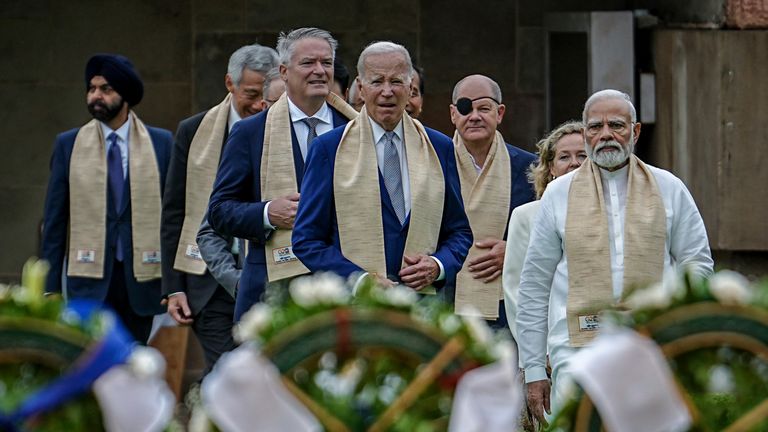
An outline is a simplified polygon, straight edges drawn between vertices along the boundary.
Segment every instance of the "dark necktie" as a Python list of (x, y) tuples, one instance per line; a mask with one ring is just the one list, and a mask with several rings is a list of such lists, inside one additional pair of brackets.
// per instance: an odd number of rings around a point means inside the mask
[[(114, 132), (108, 136), (109, 148), (107, 153), (108, 179), (111, 192), (116, 213), (118, 213), (122, 207), (122, 197), (125, 179), (124, 178), (121, 152), (117, 143), (118, 137)], [(116, 253), (115, 258), (119, 261), (123, 261), (123, 254), (119, 232), (117, 234)]]
[(382, 171), (386, 188), (389, 194), (395, 212), (401, 224), (405, 221), (405, 209), (400, 160), (394, 140), (395, 133), (391, 131), (385, 133), (383, 138), (384, 144), (384, 165)]
[(316, 129), (317, 125), (319, 124), (321, 120), (316, 118), (308, 117), (301, 120), (308, 126), (309, 130), (307, 135), (306, 148), (308, 149), (312, 141), (318, 136)]

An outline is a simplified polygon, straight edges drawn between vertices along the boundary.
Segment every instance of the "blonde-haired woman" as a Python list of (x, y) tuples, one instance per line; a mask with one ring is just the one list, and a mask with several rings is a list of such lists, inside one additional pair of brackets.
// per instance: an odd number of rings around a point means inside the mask
[[(587, 158), (584, 142), (581, 133), (583, 123), (576, 121), (569, 121), (558, 126), (547, 136), (537, 143), (539, 158), (538, 164), (532, 167), (528, 175), (529, 181), (533, 183), (538, 199), (542, 196), (548, 184), (554, 179), (578, 168)], [(517, 338), (515, 323), (517, 293), (523, 264), (528, 245), (532, 225), (539, 207), (540, 201), (533, 201), (514, 208), (509, 221), (505, 257), (502, 278), (505, 308), (510, 329), (514, 338)]]

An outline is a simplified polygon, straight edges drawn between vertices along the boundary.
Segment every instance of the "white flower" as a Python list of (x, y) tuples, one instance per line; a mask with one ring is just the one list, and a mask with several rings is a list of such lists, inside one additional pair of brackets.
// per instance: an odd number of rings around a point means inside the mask
[(210, 432), (213, 430), (211, 422), (201, 404), (194, 408), (188, 426), (190, 432)]
[(668, 288), (662, 283), (657, 283), (647, 287), (637, 289), (630, 294), (625, 301), (626, 305), (630, 308), (635, 310), (646, 309), (662, 309), (668, 307), (671, 303), (671, 295)]
[(497, 359), (501, 361), (510, 361), (518, 359), (516, 345), (509, 339), (500, 339), (495, 342), (491, 348), (491, 352), (493, 356)]
[(242, 343), (257, 336), (262, 330), (266, 328), (271, 321), (272, 317), (272, 308), (268, 305), (264, 303), (256, 303), (250, 310), (243, 315), (240, 321), (233, 330), (233, 334), (236, 341)]
[(479, 316), (469, 315), (463, 315), (462, 317), (468, 328), (470, 334), (475, 341), (482, 345), (487, 347), (491, 345), (493, 338), (491, 331), (485, 322)]
[(456, 332), (460, 328), (461, 324), (460, 320), (457, 316), (452, 314), (441, 316), (439, 321), (439, 325), (442, 331), (448, 334), (452, 334)]
[(735, 384), (732, 370), (726, 365), (721, 364), (712, 367), (709, 372), (709, 379), (707, 385), (708, 391), (712, 393), (732, 393), (735, 389)]
[(749, 285), (749, 281), (743, 276), (736, 272), (728, 270), (723, 270), (712, 276), (709, 280), (710, 293), (721, 303), (725, 305), (739, 305), (749, 303), (753, 297), (753, 292)]
[(133, 374), (138, 378), (143, 380), (156, 379), (163, 379), (165, 371), (165, 361), (162, 355), (156, 350), (150, 347), (137, 346), (133, 350), (127, 362)]
[(349, 297), (349, 291), (346, 287), (343, 279), (332, 273), (324, 273), (308, 277), (304, 277), (294, 280), (289, 287), (289, 291), (293, 300), (300, 306), (307, 308), (320, 304), (342, 304), (346, 303)]
[(396, 285), (389, 288), (377, 289), (377, 296), (383, 301), (395, 307), (408, 307), (414, 304), (418, 300), (418, 296), (415, 290), (403, 285)]

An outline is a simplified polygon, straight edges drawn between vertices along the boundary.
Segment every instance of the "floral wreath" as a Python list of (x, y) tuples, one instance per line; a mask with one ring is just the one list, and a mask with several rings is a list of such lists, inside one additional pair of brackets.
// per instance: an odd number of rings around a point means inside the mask
[[(768, 328), (768, 282), (751, 284), (742, 274), (724, 269), (706, 280), (690, 274), (669, 278), (663, 282), (632, 291), (626, 297), (624, 302), (632, 312), (607, 311), (605, 315), (608, 321), (630, 328), (654, 340), (658, 344), (667, 360), (693, 421), (692, 431), (747, 431), (768, 430)], [(571, 398), (548, 427), (547, 431), (601, 431), (603, 426), (600, 415), (587, 394), (577, 387), (571, 394)]]
[[(411, 289), (403, 286), (380, 288), (371, 281), (363, 282), (354, 293), (338, 276), (328, 273), (293, 280), (289, 286), (270, 286), (266, 302), (257, 304), (245, 314), (235, 330), (236, 340), (256, 347), (276, 366), (287, 389), (330, 431), (362, 430), (381, 431), (447, 430), (454, 391), (459, 380), (465, 372), (510, 355), (511, 345), (495, 337), (480, 318), (456, 316), (450, 306), (431, 296), (421, 296)], [(196, 408), (189, 430), (211, 430), (215, 425), (209, 424), (202, 409)]]
[[(46, 262), (32, 259), (25, 264), (20, 285), (0, 285), (0, 431), (90, 431), (120, 428), (125, 425), (114, 410), (107, 411), (109, 403), (104, 393), (113, 393), (114, 389), (105, 387), (108, 380), (96, 381), (108, 375), (112, 381), (121, 379), (120, 373), (130, 373), (130, 379), (147, 380), (158, 378), (164, 371), (164, 363), (159, 354), (150, 349), (135, 347), (133, 340), (112, 313), (101, 309), (99, 304), (88, 301), (70, 301), (67, 305), (59, 296), (47, 298), (42, 295), (48, 267)], [(117, 370), (112, 367), (127, 364), (128, 368)]]

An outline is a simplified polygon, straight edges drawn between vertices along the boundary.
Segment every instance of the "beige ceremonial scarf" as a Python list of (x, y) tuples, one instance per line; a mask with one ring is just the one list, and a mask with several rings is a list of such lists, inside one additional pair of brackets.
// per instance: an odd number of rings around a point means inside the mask
[[(567, 306), (567, 320), (571, 346), (580, 347), (591, 341), (596, 335), (599, 326), (597, 315), (603, 309), (615, 303), (612, 285), (608, 223), (599, 168), (593, 163), (585, 163), (575, 174), (570, 186), (565, 231), (565, 250), (568, 262), (569, 284)], [(660, 280), (663, 274), (666, 225), (665, 209), (655, 178), (646, 165), (635, 156), (631, 154), (628, 171), (628, 181), (624, 228), (624, 265), (623, 285), (624, 289)]]
[(220, 104), (210, 109), (203, 118), (190, 144), (187, 162), (185, 197), (185, 215), (174, 261), (174, 269), (196, 275), (203, 275), (206, 270), (206, 263), (202, 260), (196, 240), (197, 234), (206, 212), (218, 168), (223, 142), (227, 129), (232, 97), (230, 92)]
[[(478, 174), (471, 156), (457, 131), (453, 139), (463, 200), (475, 242), (488, 238), (503, 239), (507, 227), (510, 203), (511, 185), (510, 157), (501, 134), (497, 130), (482, 169)], [(480, 279), (475, 279), (468, 269), (471, 260), (487, 253), (489, 249), (480, 249), (473, 244), (461, 270), (457, 275), (455, 303), (455, 309), (457, 314), (475, 314), (479, 312), (484, 319), (498, 319), (499, 301), (503, 296), (501, 276), (487, 283)]]
[[(70, 163), (70, 204), (68, 276), (94, 278), (103, 278), (106, 238), (107, 192), (107, 167), (105, 139), (99, 121), (93, 119), (79, 130), (75, 140)], [(131, 111), (129, 137), (130, 141), (128, 171), (131, 204), (133, 267), (135, 277), (140, 283), (161, 277), (160, 250), (161, 187), (157, 161), (151, 138), (146, 128), (136, 114)]]
[[(368, 272), (386, 277), (386, 269), (378, 162), (372, 130), (367, 112), (364, 108), (356, 118), (347, 124), (337, 150), (334, 169), (334, 194), (338, 229), (342, 252), (345, 257)], [(436, 251), (443, 211), (445, 188), (441, 164), (422, 124), (404, 114), (402, 122), (404, 127), (404, 147), (408, 166), (411, 206), (409, 227), (403, 255), (425, 254), (430, 255)]]
[[(290, 116), (287, 95), (284, 93), (267, 112), (260, 174), (262, 202), (281, 197), (298, 191), (294, 162), (292, 138), (292, 122)], [(274, 231), (265, 244), (265, 253), (269, 282), (309, 273), (308, 269), (293, 255), (291, 242), (292, 230), (281, 230)], [(358, 114), (355, 110), (335, 94), (330, 93), (326, 100), (329, 104), (343, 115), (350, 119)], [(307, 143), (308, 148), (311, 143)]]

